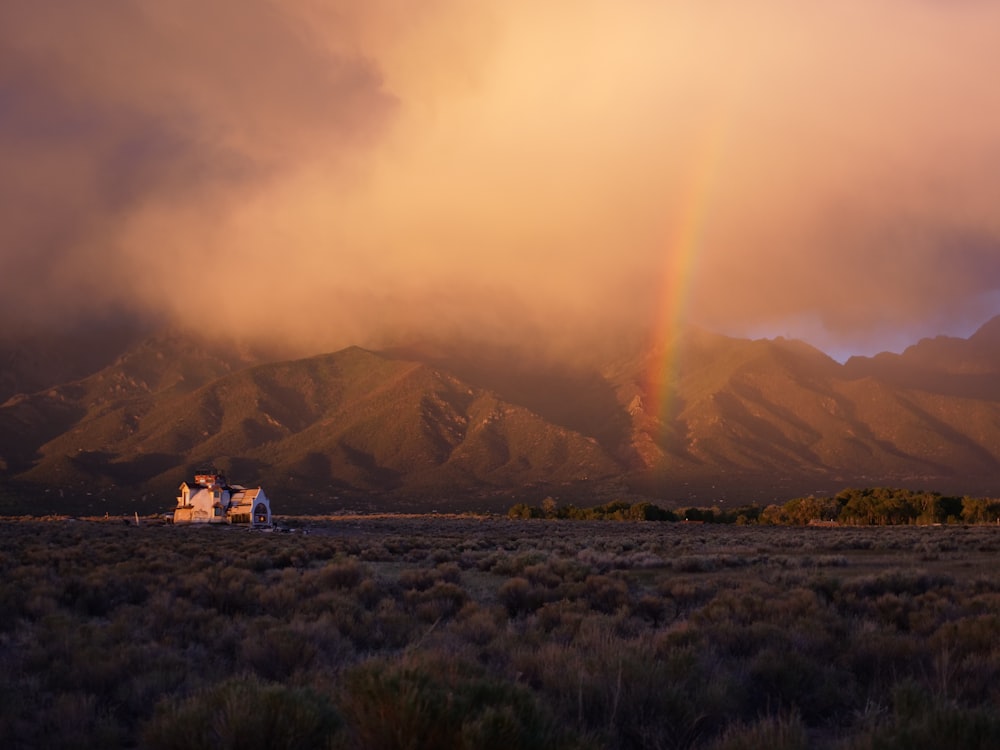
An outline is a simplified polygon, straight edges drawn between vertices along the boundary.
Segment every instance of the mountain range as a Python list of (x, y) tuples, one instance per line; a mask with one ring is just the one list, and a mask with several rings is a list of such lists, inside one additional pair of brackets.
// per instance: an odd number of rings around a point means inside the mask
[(843, 365), (802, 341), (781, 339), (748, 340), (692, 329), (668, 346), (648, 347), (594, 367), (562, 365), (526, 357), (516, 351), (472, 345), (413, 346), (378, 352), (355, 347), (307, 358), (282, 359), (242, 346), (174, 331), (88, 342), (82, 337), (0, 343), (0, 479), (9, 497), (29, 498), (41, 508), (55, 495), (95, 510), (130, 503), (143, 512), (171, 506), (173, 490), (199, 467), (215, 466), (239, 484), (262, 483), (286, 512), (321, 512), (362, 505), (379, 509), (475, 507), (501, 509), (516, 499), (549, 496), (577, 504), (614, 497), (648, 498), (665, 505), (763, 502), (857, 486), (895, 485), (963, 494), (994, 494), (1000, 471), (1000, 316), (968, 338), (927, 338), (898, 354), (851, 358)]

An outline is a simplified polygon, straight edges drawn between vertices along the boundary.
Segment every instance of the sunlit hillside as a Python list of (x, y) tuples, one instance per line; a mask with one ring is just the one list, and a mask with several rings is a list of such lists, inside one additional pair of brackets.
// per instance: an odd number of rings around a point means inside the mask
[(173, 334), (146, 339), (85, 378), (9, 398), (0, 408), (0, 454), (5, 480), (27, 488), (137, 495), (169, 492), (197, 466), (215, 465), (241, 482), (265, 482), (280, 493), (306, 493), (324, 503), (331, 495), (424, 498), (427, 503), (517, 492), (552, 494), (582, 492), (598, 498), (614, 491), (671, 499), (726, 503), (881, 484), (988, 494), (1000, 462), (1000, 368), (991, 336), (995, 321), (970, 338), (925, 340), (902, 353), (840, 363), (794, 339), (740, 339), (693, 330), (673, 344), (674, 369), (657, 368), (665, 352), (647, 348), (597, 369), (559, 365), (472, 348), (428, 351), (413, 347), (381, 353), (355, 348), (303, 359), (268, 361), (237, 347)]

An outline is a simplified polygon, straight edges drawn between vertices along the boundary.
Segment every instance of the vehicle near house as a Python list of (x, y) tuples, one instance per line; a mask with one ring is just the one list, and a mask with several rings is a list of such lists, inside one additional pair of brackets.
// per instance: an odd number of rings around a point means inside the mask
[(173, 515), (173, 524), (237, 524), (269, 529), (273, 527), (270, 501), (261, 487), (249, 488), (238, 485), (230, 485), (223, 474), (213, 469), (196, 472), (193, 482), (182, 482)]

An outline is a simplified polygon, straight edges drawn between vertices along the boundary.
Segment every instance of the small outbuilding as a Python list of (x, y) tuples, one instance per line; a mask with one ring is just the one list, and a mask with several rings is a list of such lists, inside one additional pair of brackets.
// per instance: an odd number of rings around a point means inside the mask
[(174, 524), (203, 523), (248, 525), (252, 528), (272, 528), (272, 517), (270, 503), (262, 488), (248, 488), (238, 485), (229, 485), (224, 475), (217, 471), (209, 470), (196, 473), (193, 482), (183, 482), (180, 486), (173, 518)]

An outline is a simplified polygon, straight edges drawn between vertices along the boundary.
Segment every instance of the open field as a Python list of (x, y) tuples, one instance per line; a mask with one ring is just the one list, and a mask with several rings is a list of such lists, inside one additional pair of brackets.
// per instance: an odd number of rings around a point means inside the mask
[(252, 533), (236, 527), (199, 528), (77, 520), (6, 519), (0, 534), (0, 746), (21, 747), (665, 748), (983, 748), (1000, 746), (1000, 578), (995, 574), (1000, 534), (997, 526), (803, 528), (387, 516), (283, 519), (293, 533)]

